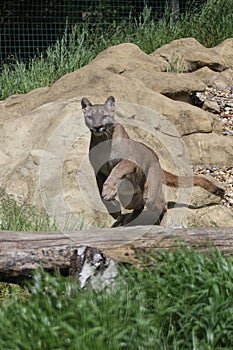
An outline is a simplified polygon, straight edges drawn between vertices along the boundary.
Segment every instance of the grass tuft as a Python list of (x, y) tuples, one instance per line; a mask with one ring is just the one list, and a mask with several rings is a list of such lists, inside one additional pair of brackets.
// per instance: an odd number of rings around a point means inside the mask
[(27, 203), (18, 203), (12, 196), (8, 195), (5, 191), (1, 190), (0, 193), (0, 230), (17, 231), (54, 231), (56, 228), (55, 224), (51, 222), (51, 220), (45, 212), (43, 211), (40, 212), (38, 209)]

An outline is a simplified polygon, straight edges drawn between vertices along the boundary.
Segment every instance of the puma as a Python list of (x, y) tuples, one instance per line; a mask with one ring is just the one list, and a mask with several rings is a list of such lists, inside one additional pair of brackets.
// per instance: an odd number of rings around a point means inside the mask
[[(183, 176), (179, 177), (168, 172), (162, 169), (158, 157), (155, 152), (144, 144), (131, 139), (122, 125), (114, 119), (115, 107), (115, 97), (109, 96), (104, 104), (97, 104), (93, 105), (87, 98), (83, 97), (81, 103), (86, 125), (91, 132), (91, 137), (89, 151), (89, 159), (95, 174), (100, 196), (110, 215), (117, 221), (113, 226), (122, 225), (126, 225), (136, 219), (143, 210), (145, 205), (153, 215), (154, 222), (165, 226), (166, 220), (167, 207), (162, 187), (164, 184), (175, 187), (184, 187), (199, 186), (220, 197), (224, 197), (224, 190), (205, 178), (200, 176)], [(122, 208), (133, 210), (130, 214), (123, 215), (121, 209)], [(115, 200), (117, 195), (119, 200)]]

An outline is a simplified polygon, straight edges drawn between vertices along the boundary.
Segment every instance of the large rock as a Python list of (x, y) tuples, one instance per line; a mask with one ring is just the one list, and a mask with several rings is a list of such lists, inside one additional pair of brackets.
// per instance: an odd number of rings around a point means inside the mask
[(168, 65), (168, 69), (173, 70), (177, 70), (185, 72), (192, 72), (196, 70), (205, 66), (215, 71), (220, 72), (228, 68), (232, 68), (233, 66), (232, 56), (233, 44), (233, 38), (227, 39), (222, 43), (212, 48), (207, 48), (200, 44), (196, 39), (192, 38), (186, 38), (182, 39), (175, 40), (168, 44), (156, 50), (151, 56), (154, 58), (163, 58)]
[[(221, 123), (215, 116), (191, 104), (190, 96), (193, 92), (204, 91), (206, 84), (214, 84), (215, 80), (220, 84), (230, 81), (233, 49), (230, 39), (212, 49), (207, 49), (193, 39), (181, 39), (164, 46), (151, 55), (144, 54), (135, 44), (123, 44), (111, 47), (104, 51), (86, 66), (61, 78), (50, 87), (41, 88), (24, 95), (14, 95), (0, 103), (0, 117), (1, 123), (0, 142), (1, 148), (0, 163), (1, 186), (17, 198), (29, 201), (37, 206), (44, 207), (50, 215), (57, 217), (60, 227), (73, 228), (83, 224), (83, 220), (90, 225), (110, 225), (113, 220), (105, 213), (96, 188), (93, 172), (87, 160), (89, 133), (84, 123), (80, 105), (81, 98), (85, 96), (95, 103), (103, 103), (109, 95), (114, 95), (117, 101), (117, 109), (116, 118), (124, 124), (132, 137), (148, 144), (158, 153), (163, 167), (179, 174), (190, 174), (190, 163), (203, 164), (233, 165), (233, 137), (223, 136)], [(209, 208), (200, 208), (197, 198), (205, 196), (204, 190), (186, 194), (181, 190), (176, 193), (169, 189), (166, 193), (168, 200), (182, 202), (184, 207), (169, 209), (170, 223), (176, 224), (196, 225), (200, 224), (233, 225), (233, 220), (231, 216), (226, 220), (226, 211), (220, 203), (216, 204), (216, 197), (212, 195), (208, 201)], [(171, 66), (168, 59), (177, 48), (185, 64), (184, 69), (169, 73)], [(197, 209), (187, 209), (187, 204), (195, 201)], [(210, 218), (210, 211), (217, 219)], [(213, 202), (215, 210), (210, 206)]]
[(192, 73), (191, 74), (196, 76), (197, 79), (202, 82), (208, 86), (216, 88), (220, 90), (223, 90), (232, 86), (233, 73), (233, 69), (231, 68), (225, 70), (221, 72), (214, 72), (210, 69), (207, 67), (203, 67)]

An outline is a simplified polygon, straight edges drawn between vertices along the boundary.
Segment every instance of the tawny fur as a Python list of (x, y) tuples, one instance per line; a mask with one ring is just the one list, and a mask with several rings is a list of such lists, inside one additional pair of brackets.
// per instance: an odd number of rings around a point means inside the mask
[(195, 175), (191, 177), (185, 176), (177, 176), (164, 170), (163, 169), (165, 180), (164, 178), (164, 183), (169, 186), (177, 188), (180, 187), (186, 188), (184, 187), (198, 186), (218, 196), (223, 197), (225, 193), (224, 189), (221, 188), (217, 186), (212, 182), (206, 178), (204, 177)]

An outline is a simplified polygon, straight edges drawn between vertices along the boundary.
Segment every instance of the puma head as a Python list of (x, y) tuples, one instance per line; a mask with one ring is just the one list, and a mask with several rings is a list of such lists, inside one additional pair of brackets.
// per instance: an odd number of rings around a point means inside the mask
[(114, 124), (115, 100), (113, 96), (109, 96), (104, 104), (97, 104), (93, 105), (87, 98), (83, 97), (81, 101), (81, 104), (85, 119), (86, 126), (90, 129), (90, 131), (96, 134), (102, 134), (106, 132), (107, 128), (113, 124)]

